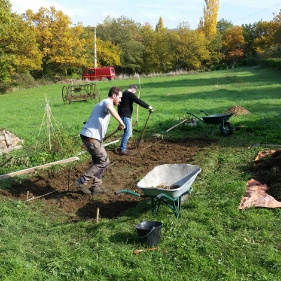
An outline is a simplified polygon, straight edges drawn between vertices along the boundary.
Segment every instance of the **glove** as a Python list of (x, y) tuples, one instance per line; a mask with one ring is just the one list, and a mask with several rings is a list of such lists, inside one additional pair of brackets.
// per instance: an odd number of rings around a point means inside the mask
[(150, 113), (153, 113), (154, 111), (153, 107), (152, 106), (148, 106), (150, 107), (148, 108)]

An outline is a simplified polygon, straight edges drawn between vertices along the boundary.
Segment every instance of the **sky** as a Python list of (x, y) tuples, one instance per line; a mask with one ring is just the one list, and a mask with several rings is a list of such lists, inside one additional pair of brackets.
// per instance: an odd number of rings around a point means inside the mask
[[(37, 13), (40, 7), (47, 7), (54, 6), (56, 10), (60, 10), (70, 18), (73, 24), (81, 23), (85, 26), (95, 26), (103, 23), (104, 19), (108, 16), (112, 18), (118, 18), (123, 16), (141, 24), (149, 23), (154, 28), (158, 22), (161, 16), (163, 20), (164, 26), (171, 29), (176, 28), (181, 22), (189, 23), (190, 29), (196, 29), (200, 20), (203, 16), (203, 11), (205, 4), (205, 0), (144, 0), (140, 1), (128, 0), (54, 0), (10, 0), (13, 11), (19, 14), (24, 13), (28, 8)], [(278, 14), (281, 9), (281, 4), (280, 0), (268, 0), (264, 1), (254, 0), (220, 0), (220, 5), (219, 9), (218, 20), (223, 19), (230, 21), (235, 25), (252, 24), (261, 20), (266, 21), (272, 20), (274, 16), (273, 13)]]

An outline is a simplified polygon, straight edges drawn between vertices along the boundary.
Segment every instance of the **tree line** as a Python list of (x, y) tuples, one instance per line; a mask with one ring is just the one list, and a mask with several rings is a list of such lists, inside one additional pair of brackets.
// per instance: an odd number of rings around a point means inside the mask
[(165, 73), (182, 70), (186, 71), (218, 69), (235, 65), (254, 63), (265, 59), (278, 60), (281, 55), (281, 13), (274, 15), (271, 21), (261, 21), (251, 24), (246, 24), (241, 26), (235, 25), (225, 19), (217, 20), (219, 0), (205, 0), (206, 5), (203, 10), (203, 16), (196, 29), (192, 30), (187, 22), (181, 22), (175, 30), (166, 28), (161, 16), (156, 26), (152, 27), (149, 23), (141, 24), (124, 16), (117, 18), (106, 17), (103, 23), (96, 26), (84, 26), (80, 23), (74, 25), (68, 16), (53, 7), (47, 8), (42, 7), (36, 12), (29, 9), (25, 13), (20, 15), (12, 12), (9, 0), (0, 0), (0, 82), (11, 81), (16, 74), (28, 73), (36, 79), (44, 77), (45, 78), (81, 77), (83, 69), (94, 66), (94, 27), (96, 31), (97, 60), (98, 66), (114, 66), (118, 74), (134, 74)]

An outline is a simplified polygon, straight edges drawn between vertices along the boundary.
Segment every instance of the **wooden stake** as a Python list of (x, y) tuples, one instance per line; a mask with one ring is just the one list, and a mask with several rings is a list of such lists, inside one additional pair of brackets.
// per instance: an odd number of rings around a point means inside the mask
[(96, 218), (96, 222), (98, 225), (99, 221), (99, 208), (97, 208)]
[(27, 200), (26, 201), (26, 202), (29, 201), (41, 198), (48, 195), (53, 193), (57, 191), (56, 190), (51, 192), (50, 192), (46, 194), (36, 197), (33, 197)]
[[(137, 105), (136, 112), (136, 124), (138, 124), (139, 108), (139, 105)], [(138, 99), (140, 99), (140, 89), (138, 92)]]
[(71, 169), (69, 169), (68, 172), (68, 193), (70, 190), (70, 175)]

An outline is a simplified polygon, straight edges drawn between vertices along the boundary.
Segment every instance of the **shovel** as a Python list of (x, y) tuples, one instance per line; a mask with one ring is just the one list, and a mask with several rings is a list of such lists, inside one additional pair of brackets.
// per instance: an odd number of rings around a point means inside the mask
[(149, 112), (149, 114), (146, 121), (144, 128), (143, 128), (141, 136), (139, 140), (138, 139), (137, 147), (140, 147), (142, 145), (143, 141), (144, 132), (145, 132), (147, 125), (149, 119), (152, 112)]
[(118, 127), (117, 129), (108, 135), (104, 137), (103, 142), (107, 139), (113, 135), (120, 130), (119, 129)]

